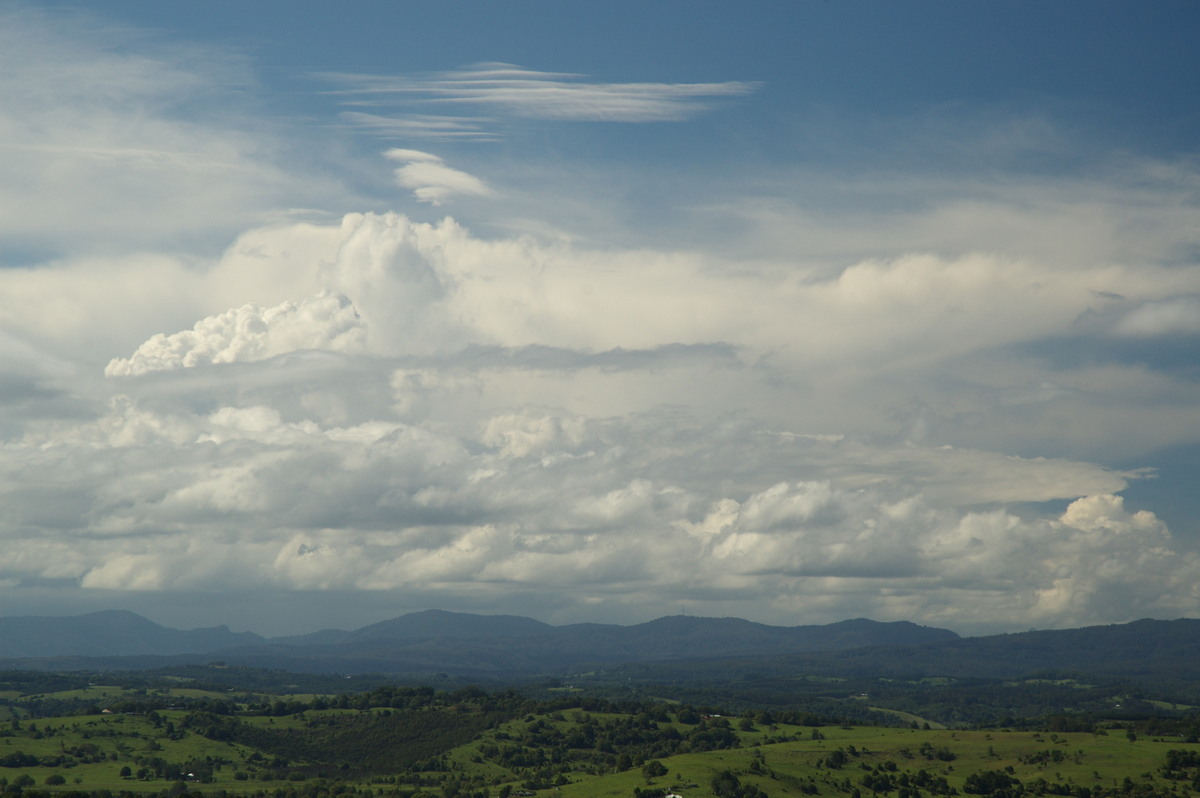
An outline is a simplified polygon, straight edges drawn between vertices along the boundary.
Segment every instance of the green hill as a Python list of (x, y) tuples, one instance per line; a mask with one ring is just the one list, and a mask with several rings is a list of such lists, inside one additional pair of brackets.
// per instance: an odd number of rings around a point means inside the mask
[[(976, 795), (1003, 798), (1052, 795), (1080, 798), (1180, 798), (1200, 789), (1200, 715), (1151, 716), (1135, 722), (1101, 717), (1047, 717), (1027, 728), (941, 729), (921, 717), (881, 714), (894, 725), (857, 723), (800, 712), (724, 711), (650, 699), (618, 703), (560, 690), (541, 700), (510, 690), (489, 693), (473, 687), (444, 692), (425, 686), (382, 685), (363, 692), (313, 695), (269, 693), (254, 689), (210, 689), (181, 677), (146, 677), (140, 686), (104, 683), (99, 676), (12, 674), (0, 684), (0, 703), (8, 717), (0, 722), (0, 789), (7, 795), (173, 796), (198, 795), (284, 798), (314, 796), (494, 798), (525, 793), (567, 796), (831, 796), (850, 798), (923, 798)], [(878, 713), (873, 696), (859, 696), (856, 703)]]

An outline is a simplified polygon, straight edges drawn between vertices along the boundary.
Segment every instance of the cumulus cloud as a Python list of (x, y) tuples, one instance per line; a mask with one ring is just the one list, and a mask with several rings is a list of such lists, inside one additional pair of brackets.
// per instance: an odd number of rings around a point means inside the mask
[[(1200, 566), (1189, 540), (1125, 494), (1151, 471), (1096, 463), (1133, 463), (1156, 446), (1198, 440), (1200, 400), (1191, 367), (1167, 369), (1141, 353), (1200, 330), (1194, 225), (1189, 164), (1130, 164), (1128, 174), (973, 180), (967, 175), (787, 168), (712, 185), (712, 172), (663, 181), (664, 213), (627, 200), (661, 175), (609, 191), (625, 174), (586, 187), (531, 164), (471, 166), (415, 148), (386, 150), (392, 181), (425, 205), (487, 210), (483, 219), (361, 212), (383, 199), (313, 202), (337, 213), (297, 216), (280, 210), (336, 193), (303, 154), (278, 145), (274, 124), (248, 111), (254, 80), (245, 62), (197, 49), (182, 57), (127, 46), (129, 33), (105, 29), (93, 37), (17, 6), (0, 27), (0, 68), (22, 76), (0, 88), (0, 129), (12, 158), (0, 159), (0, 231), (16, 237), (9, 257), (38, 267), (0, 270), (0, 586), (13, 595), (51, 585), (99, 596), (231, 595), (249, 585), (275, 596), (319, 592), (385, 607), (529, 611), (551, 620), (641, 620), (679, 608), (780, 623), (831, 621), (853, 615), (911, 619), (975, 632), (1200, 612)], [(756, 91), (754, 83), (606, 83), (585, 76), (487, 64), (424, 76), (336, 76), (350, 127), (414, 142), (494, 142), (516, 121), (675, 123)], [(998, 148), (1004, 165), (1020, 158), (1006, 137), (957, 143), (962, 161)], [(1000, 125), (1023, 153), (1056, 131)], [(1098, 357), (1120, 344), (1133, 356)]]
[[(58, 579), (91, 590), (135, 592), (234, 590), (248, 583), (279, 591), (380, 591), (445, 606), (482, 610), (522, 596), (555, 596), (556, 620), (573, 621), (588, 607), (608, 606), (609, 618), (670, 611), (683, 600), (696, 610), (781, 622), (835, 620), (848, 614), (921, 619), (967, 630), (1064, 625), (1193, 611), (1198, 563), (1151, 511), (1126, 512), (1119, 493), (1141, 475), (1062, 457), (1019, 457), (983, 447), (935, 445), (852, 427), (847, 434), (824, 434), (839, 411), (805, 375), (820, 373), (841, 405), (907, 375), (938, 374), (944, 363), (1072, 326), (1100, 289), (1130, 295), (1170, 283), (1170, 273), (1139, 269), (1083, 278), (1066, 269), (1051, 274), (1009, 257), (910, 255), (855, 263), (834, 274), (800, 271), (783, 280), (771, 264), (721, 271), (700, 253), (605, 249), (525, 238), (480, 239), (451, 219), (421, 224), (398, 214), (350, 214), (339, 224), (246, 232), (203, 280), (231, 280), (230, 295), (261, 284), (251, 272), (300, 275), (313, 294), (271, 305), (247, 304), (207, 316), (187, 330), (155, 334), (107, 368), (112, 399), (89, 418), (42, 418), (0, 447), (7, 560), (0, 577), (25, 586)], [(1018, 414), (1031, 402), (1072, 402), (1081, 392), (1064, 391), (1010, 403)], [(1134, 580), (1117, 565), (1130, 560), (1160, 576)], [(313, 243), (306, 261), (285, 240)]]
[[(470, 329), (473, 341), (508, 345), (559, 344), (581, 349), (648, 348), (667, 342), (692, 344), (723, 341), (763, 351), (783, 346), (787, 356), (811, 363), (834, 363), (854, 358), (940, 358), (981, 346), (1030, 338), (1060, 327), (1086, 308), (1094, 297), (1071, 272), (1046, 276), (1029, 264), (999, 256), (971, 255), (949, 259), (926, 254), (856, 263), (830, 277), (798, 269), (782, 279), (772, 270), (723, 273), (700, 253), (572, 249), (525, 238), (483, 241), (449, 218), (436, 225), (419, 224), (397, 214), (347, 216), (337, 264), (327, 272), (327, 281), (364, 311), (368, 293), (405, 309), (395, 313), (394, 331), (422, 316), (440, 315)], [(1110, 283), (1152, 282), (1155, 275), (1113, 274)]]
[[(782, 620), (812, 599), (843, 595), (817, 614), (831, 621), (852, 606), (880, 618), (918, 617), (962, 628), (1081, 623), (1112, 615), (1112, 590), (1124, 595), (1121, 617), (1190, 609), (1193, 599), (1185, 588), (1200, 564), (1179, 548), (1151, 512), (1126, 513), (1119, 496), (1097, 493), (1072, 503), (1060, 517), (1023, 518), (1002, 509), (974, 510), (928, 499), (901, 473), (863, 487), (849, 478), (821, 479), (855, 463), (865, 447), (805, 436), (776, 437), (766, 465), (749, 468), (723, 489), (704, 470), (714, 460), (753, 462), (765, 431), (750, 425), (696, 427), (694, 419), (641, 416), (604, 420), (530, 412), (491, 416), (468, 436), (392, 420), (338, 427), (286, 416), (270, 406), (228, 406), (204, 413), (125, 400), (71, 435), (62, 426), (1, 449), (9, 556), (0, 576), (18, 580), (66, 578), (93, 589), (140, 590), (234, 589), (248, 582), (282, 589), (415, 591), (456, 601), (464, 594), (502, 596), (511, 591), (569, 590), (559, 600), (564, 619), (586, 598), (668, 605), (680, 599), (700, 608), (757, 604), (757, 616)], [(978, 466), (979, 498), (991, 477), (987, 456), (930, 448), (923, 458), (959, 472)], [(1004, 489), (1005, 499), (1043, 498), (1046, 463), (1013, 463), (1032, 469), (1025, 493)], [(1099, 474), (1062, 482), (1066, 496), (1111, 483)], [(1123, 565), (1135, 560), (1156, 573), (1156, 580), (1134, 579)], [(813, 475), (809, 480), (771, 482), (779, 471)], [(119, 465), (100, 480), (90, 475), (105, 462)]]
[[(1179, 270), (1142, 265), (1095, 270), (1084, 264), (1059, 264), (1048, 270), (1035, 260), (988, 254), (945, 256), (918, 254), (863, 260), (831, 272), (821, 265), (745, 262), (730, 270), (720, 257), (700, 252), (589, 247), (522, 236), (481, 239), (450, 218), (431, 225), (393, 214), (348, 214), (339, 225), (306, 225), (245, 234), (208, 275), (191, 278), (209, 304), (248, 291), (315, 312), (216, 311), (198, 330), (161, 330), (136, 356), (114, 359), (111, 374), (148, 366), (151, 351), (169, 369), (214, 357), (228, 360), (268, 357), (304, 347), (389, 357), (437, 357), (494, 403), (538, 403), (573, 408), (585, 413), (626, 413), (678, 402), (715, 411), (736, 406), (788, 429), (798, 391), (804, 396), (806, 429), (895, 433), (898, 424), (915, 441), (939, 438), (966, 447), (1078, 458), (1081, 445), (1133, 453), (1176, 441), (1181, 421), (1196, 413), (1187, 388), (1137, 366), (1101, 369), (1087, 360), (1077, 368), (1048, 372), (1039, 362), (1048, 340), (1076, 330), (1079, 318), (1118, 301), (1104, 297), (1170, 293), (1181, 281)], [(1165, 399), (1136, 429), (1115, 419), (1149, 390)], [(627, 368), (620, 391), (606, 386), (603, 371), (650, 358), (664, 358), (665, 369)], [(422, 407), (421, 389), (399, 403)], [(237, 330), (235, 319), (252, 317), (256, 326)], [(0, 313), (24, 313), (28, 303), (0, 309)], [(282, 285), (298, 291), (290, 300), (278, 295)], [(463, 406), (457, 395), (443, 401), (449, 409)], [(80, 313), (97, 312), (79, 295)], [(314, 326), (307, 344), (299, 329)], [(506, 368), (487, 371), (496, 359)]]
[(322, 294), (297, 303), (287, 302), (269, 309), (250, 304), (200, 321), (190, 330), (171, 334), (156, 334), (139, 347), (131, 357), (113, 359), (104, 370), (107, 376), (130, 376), (158, 370), (193, 367), (201, 365), (261, 360), (279, 354), (306, 349), (317, 349), (341, 352), (362, 350), (365, 342), (365, 331), (354, 309), (345, 297)]

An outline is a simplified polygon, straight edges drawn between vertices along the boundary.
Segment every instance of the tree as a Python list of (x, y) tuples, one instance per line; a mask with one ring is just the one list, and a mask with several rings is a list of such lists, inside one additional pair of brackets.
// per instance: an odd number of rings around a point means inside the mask
[(713, 777), (710, 786), (713, 793), (720, 798), (740, 798), (741, 792), (741, 786), (740, 781), (735, 774), (728, 770), (725, 770)]
[(840, 769), (847, 763), (848, 759), (847, 755), (843, 749), (837, 748), (826, 757), (825, 764), (829, 769)]
[(656, 777), (664, 776), (668, 774), (668, 770), (659, 760), (650, 760), (643, 765), (642, 772), (647, 782)]
[(1004, 771), (991, 770), (969, 774), (965, 780), (963, 788), (964, 793), (987, 796), (995, 796), (995, 798), (1007, 798), (1018, 793), (1021, 785), (1019, 781)]

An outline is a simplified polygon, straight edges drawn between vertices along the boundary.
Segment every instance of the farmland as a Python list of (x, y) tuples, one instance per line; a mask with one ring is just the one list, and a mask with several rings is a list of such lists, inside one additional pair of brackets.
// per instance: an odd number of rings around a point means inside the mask
[(566, 691), (539, 701), (509, 689), (490, 694), (475, 687), (443, 692), (427, 687), (380, 686), (357, 693), (289, 695), (203, 687), (175, 677), (148, 688), (93, 682), (31, 692), (11, 688), (0, 697), (8, 718), (0, 722), (0, 782), (6, 793), (119, 795), (182, 794), (272, 796), (313, 795), (490, 797), (542, 792), (559, 796), (806, 796), (917, 798), (947, 795), (1066, 795), (1078, 797), (1186, 795), (1200, 788), (1200, 749), (1190, 715), (1130, 721), (1056, 717), (1018, 728), (939, 728), (920, 719), (893, 717), (894, 725), (872, 725), (796, 713), (747, 710), (734, 715), (674, 702), (611, 702)]

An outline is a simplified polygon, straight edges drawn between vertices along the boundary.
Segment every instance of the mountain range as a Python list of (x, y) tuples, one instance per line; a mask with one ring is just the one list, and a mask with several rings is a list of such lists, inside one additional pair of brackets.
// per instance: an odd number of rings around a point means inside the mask
[(508, 674), (544, 672), (585, 664), (791, 654), (890, 644), (910, 644), (959, 638), (954, 632), (903, 622), (882, 623), (861, 619), (820, 626), (775, 627), (732, 618), (666, 617), (631, 627), (592, 623), (555, 626), (522, 616), (480, 615), (434, 610), (412, 613), (351, 631), (331, 629), (298, 636), (266, 638), (250, 632), (236, 633), (223, 626), (185, 631), (164, 627), (132, 612), (108, 610), (72, 617), (0, 617), (0, 665), (34, 667), (159, 667), (164, 659), (192, 662), (220, 659), (234, 664), (312, 672), (404, 672), (449, 671), (462, 674)]
[(434, 610), (412, 613), (350, 631), (329, 629), (298, 636), (267, 638), (248, 632), (236, 633), (224, 626), (185, 631), (164, 627), (131, 612), (107, 610), (73, 617), (0, 617), (0, 667), (51, 670), (142, 669), (211, 662), (305, 673), (444, 674), (473, 679), (515, 679), (621, 667), (637, 668), (641, 674), (706, 673), (735, 678), (744, 673), (815, 673), (902, 678), (943, 676), (1002, 679), (1049, 671), (1076, 671), (1123, 679), (1200, 680), (1200, 621), (1188, 619), (1169, 621), (1143, 620), (1125, 624), (965, 638), (949, 630), (912, 624), (855, 619), (825, 625), (771, 626), (740, 619), (670, 616), (631, 626), (587, 623), (556, 626), (521, 616), (468, 614)]

